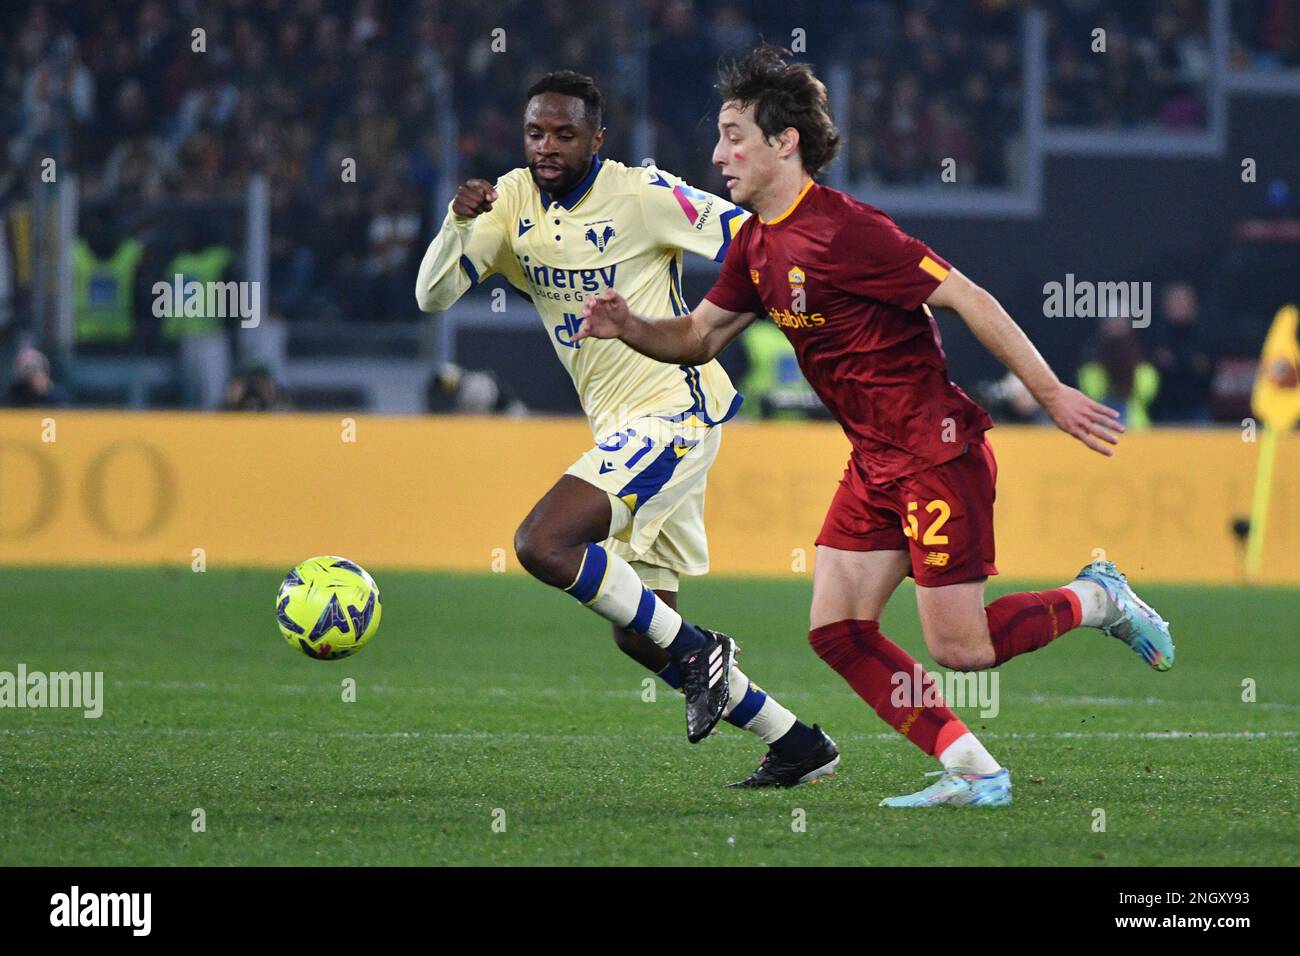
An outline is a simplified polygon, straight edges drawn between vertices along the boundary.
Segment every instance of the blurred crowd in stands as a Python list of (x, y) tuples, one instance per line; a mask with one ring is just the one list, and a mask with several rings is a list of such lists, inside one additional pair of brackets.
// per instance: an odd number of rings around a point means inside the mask
[(1300, 5), (1293, 0), (1231, 0), (1232, 49), (1231, 60), (1236, 69), (1270, 72), (1300, 68)]
[(1206, 0), (1141, 0), (1119, 4), (1105, 0), (1064, 0), (1044, 5), (1048, 20), (1049, 93), (1046, 112), (1049, 125), (1117, 129), (1157, 126), (1170, 129), (1194, 129), (1206, 126), (1207, 79), (1210, 67), (1210, 43)]
[(960, 173), (957, 182), (974, 186), (1006, 186), (1012, 182), (1022, 109), (1021, 18), (1018, 4), (985, 2), (956, 4), (918, 3), (871, 3), (854, 5), (845, 31), (851, 45), (843, 51), (844, 61), (851, 64), (851, 107), (847, 125), (850, 180), (860, 184), (910, 185), (936, 182), (943, 160), (953, 158)]
[[(932, 178), (943, 156), (968, 164), (970, 184), (1005, 185), (1019, 116), (1019, 51), (1016, 3), (992, 0), (954, 6), (931, 0), (731, 0), (716, 5), (680, 0), (594, 5), (506, 0), (471, 5), (442, 0), (43, 0), (0, 10), (0, 135), (14, 169), (51, 155), (64, 170), (76, 170), (86, 203), (109, 202), (135, 215), (151, 206), (238, 200), (253, 172), (269, 175), (271, 215), (270, 301), (288, 318), (400, 319), (414, 317), (409, 278), (442, 212), (438, 186), (448, 156), (454, 157), (457, 175), (493, 177), (520, 163), (522, 91), (538, 74), (573, 63), (595, 76), (607, 96), (607, 154), (631, 162), (637, 116), (653, 125), (655, 161), (706, 188), (721, 188), (710, 163), (717, 59), (747, 49), (760, 35), (793, 44), (790, 23), (805, 23), (807, 56), (820, 64), (851, 63), (850, 174), (866, 183), (905, 183)], [(164, 261), (181, 251), (174, 245), (154, 255)], [(444, 129), (457, 131), (453, 145), (439, 141)], [(118, 234), (103, 243), (113, 248), (132, 237)]]
[[(825, 77), (837, 66), (851, 81), (844, 96), (848, 180), (860, 188), (932, 182), (943, 158), (956, 158), (963, 185), (1001, 187), (1015, 184), (1022, 108), (1022, 2), (914, 0), (642, 0), (608, 3), (424, 0), (38, 0), (0, 8), (0, 213), (41, 156), (79, 174), (84, 213), (75, 255), (79, 308), (101, 310), (96, 322), (78, 320), (79, 345), (152, 343), (168, 338), (168, 323), (150, 322), (143, 289), (178, 272), (216, 282), (243, 277), (240, 211), (250, 175), (266, 174), (270, 189), (270, 310), (291, 320), (395, 321), (416, 317), (410, 289), (420, 255), (442, 218), (447, 177), (495, 176), (520, 163), (522, 91), (540, 72), (573, 65), (594, 76), (606, 95), (607, 154), (635, 164), (636, 117), (652, 125), (655, 161), (707, 189), (721, 189), (711, 165), (717, 61), (762, 37), (801, 48)], [(1047, 4), (1048, 123), (1106, 129), (1203, 126), (1209, 54), (1208, 0), (1060, 0)], [(1158, 419), (1202, 418), (1208, 372), (1191, 330), (1196, 326), (1195, 290), (1185, 284), (1166, 296), (1170, 340), (1146, 351), (1103, 330), (1081, 377), (1102, 394), (1118, 390)], [(1246, 69), (1300, 66), (1300, 14), (1288, 0), (1232, 0), (1232, 62)], [(25, 349), (11, 376), (13, 401), (57, 392), (44, 357)], [(241, 374), (230, 390), (230, 407), (279, 407), (283, 400), (257, 374)], [(226, 210), (221, 228), (192, 229), (178, 210)], [(1106, 56), (1093, 54), (1095, 29), (1105, 30)]]
[[(1020, 2), (993, 0), (956, 4), (927, 0), (723, 0), (652, 0), (594, 5), (497, 0), (479, 5), (436, 0), (45, 0), (6, 6), (0, 17), (6, 52), (0, 67), (0, 133), (15, 163), (41, 151), (80, 173), (84, 197), (128, 206), (239, 197), (251, 173), (266, 172), (271, 183), (271, 298), (278, 313), (291, 317), (410, 318), (409, 276), (440, 215), (439, 178), (446, 156), (455, 156), (459, 174), (493, 177), (519, 163), (521, 92), (536, 75), (558, 65), (578, 64), (597, 78), (607, 97), (608, 154), (633, 162), (634, 120), (643, 113), (654, 126), (655, 161), (706, 188), (720, 188), (710, 164), (716, 62), (763, 36), (794, 44), (790, 23), (806, 23), (801, 41), (824, 74), (839, 63), (849, 71), (846, 161), (851, 180), (862, 185), (930, 183), (944, 158), (956, 159), (965, 185), (1004, 186), (1013, 181), (1021, 117)], [(1061, 124), (1111, 127), (1201, 124), (1208, 45), (1205, 0), (1064, 0), (1044, 5), (1049, 21), (1050, 120)], [(1259, 44), (1258, 56), (1294, 57), (1295, 29), (1272, 29), (1289, 6), (1257, 1), (1238, 48)], [(1106, 56), (1090, 53), (1092, 29), (1106, 29)], [(440, 143), (439, 128), (458, 130), (455, 144)], [(440, 111), (453, 110), (455, 125), (439, 127)], [(355, 163), (355, 183), (343, 176), (347, 159)]]

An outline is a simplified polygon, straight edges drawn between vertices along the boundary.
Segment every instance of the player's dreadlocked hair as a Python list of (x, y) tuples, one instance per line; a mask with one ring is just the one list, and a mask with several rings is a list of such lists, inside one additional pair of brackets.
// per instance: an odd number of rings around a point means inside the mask
[(786, 62), (789, 50), (767, 43), (760, 43), (741, 59), (721, 65), (718, 89), (724, 103), (731, 102), (754, 107), (755, 122), (769, 141), (791, 126), (799, 132), (799, 149), (803, 168), (813, 177), (819, 176), (837, 155), (841, 140), (829, 108), (826, 86), (815, 76), (809, 64)]
[(527, 91), (528, 100), (543, 93), (557, 93), (578, 98), (584, 103), (586, 117), (593, 131), (599, 131), (602, 127), (603, 96), (591, 77), (569, 70), (561, 70), (548, 73), (535, 82)]

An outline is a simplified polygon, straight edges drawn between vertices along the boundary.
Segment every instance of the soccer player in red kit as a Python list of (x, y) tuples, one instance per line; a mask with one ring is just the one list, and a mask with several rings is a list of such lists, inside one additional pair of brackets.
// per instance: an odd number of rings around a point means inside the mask
[(922, 673), (918, 663), (883, 634), (878, 623), (885, 603), (905, 576), (915, 577), (918, 611), (927, 648), (939, 665), (964, 671), (988, 668), (1035, 649), (1080, 626), (1097, 628), (1126, 642), (1158, 671), (1173, 666), (1174, 650), (1167, 623), (1137, 596), (1111, 562), (1095, 561), (1063, 588), (1003, 596), (985, 607), (986, 577), (995, 574), (993, 524), (996, 466), (985, 432), (993, 426), (988, 414), (951, 381), (930, 306), (953, 309), (990, 351), (1021, 379), (1060, 429), (1106, 456), (1123, 430), (1115, 412), (1062, 383), (999, 303), (924, 243), (902, 232), (884, 212), (814, 181), (833, 159), (839, 144), (823, 85), (806, 64), (787, 63), (781, 49), (763, 44), (722, 72), (718, 143), (713, 155), (734, 201), (755, 212), (734, 238), (717, 284), (689, 315), (648, 320), (632, 314), (613, 289), (586, 300), (580, 337), (617, 338), (661, 362), (706, 363), (758, 316), (768, 316), (793, 343), (802, 372), (848, 436), (853, 451), (818, 537), (809, 638), (814, 649), (884, 720), (944, 765), (937, 782), (917, 793), (886, 799), (883, 806), (999, 806), (1011, 803), (1011, 777), (946, 705), (912, 707), (913, 696), (895, 703), (896, 676)]

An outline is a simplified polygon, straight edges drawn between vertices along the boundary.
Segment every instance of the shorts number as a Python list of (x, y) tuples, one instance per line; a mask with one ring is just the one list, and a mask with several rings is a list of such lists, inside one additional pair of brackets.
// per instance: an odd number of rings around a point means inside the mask
[(603, 441), (597, 443), (597, 447), (603, 451), (607, 451), (612, 452), (621, 450), (627, 443), (630, 437), (635, 437), (637, 432), (633, 429), (626, 429), (628, 430), (619, 431), (608, 437)]
[(648, 436), (643, 438), (643, 444), (640, 450), (630, 457), (624, 467), (629, 469), (633, 468), (638, 461), (654, 447), (654, 441)]
[[(929, 524), (920, 540), (923, 545), (942, 545), (950, 543), (948, 536), (939, 533), (951, 516), (951, 507), (945, 500), (936, 499), (926, 503), (925, 510), (928, 514), (937, 515)], [(920, 532), (916, 513), (919, 501), (909, 501), (907, 507), (906, 525), (904, 535), (915, 540)]]

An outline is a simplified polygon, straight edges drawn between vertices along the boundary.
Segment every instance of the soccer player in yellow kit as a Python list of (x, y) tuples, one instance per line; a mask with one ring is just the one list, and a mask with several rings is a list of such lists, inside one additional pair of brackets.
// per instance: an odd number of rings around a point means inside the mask
[(596, 440), (532, 509), (517, 531), (514, 547), (523, 567), (542, 582), (565, 590), (612, 624), (619, 648), (685, 694), (688, 740), (698, 742), (723, 718), (758, 735), (770, 747), (758, 769), (739, 786), (792, 786), (833, 772), (840, 758), (834, 742), (816, 725), (810, 727), (751, 682), (735, 663), (735, 644), (729, 637), (684, 621), (675, 609), (680, 574), (699, 575), (709, 570), (702, 506), (707, 474), (718, 452), (722, 425), (737, 412), (742, 399), (716, 360), (697, 366), (665, 364), (641, 355), (618, 340), (572, 340), (580, 325), (584, 298), (616, 287), (637, 311), (687, 314), (680, 287), (683, 249), (721, 262), (746, 213), (725, 199), (697, 190), (655, 167), (630, 167), (600, 157), (602, 96), (589, 77), (564, 70), (546, 75), (529, 89), (524, 121), (525, 168), (512, 169), (494, 184), (475, 178), (460, 186), (441, 228), (421, 262), (415, 293), (422, 310), (442, 312), (489, 275), (500, 274), (535, 305), (558, 357), (572, 377)]

